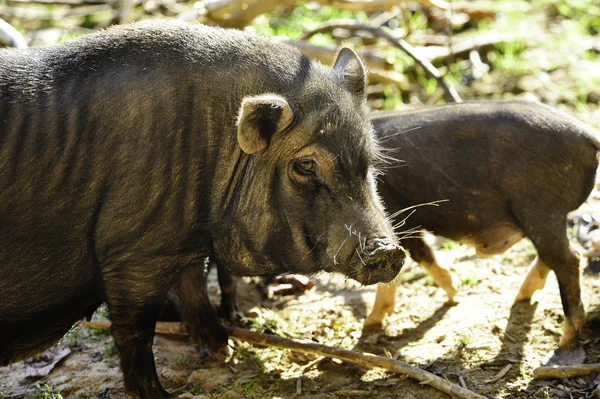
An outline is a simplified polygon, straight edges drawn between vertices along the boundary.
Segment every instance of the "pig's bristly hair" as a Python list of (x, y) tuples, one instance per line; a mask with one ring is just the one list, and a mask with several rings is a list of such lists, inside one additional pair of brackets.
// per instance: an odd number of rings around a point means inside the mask
[(381, 175), (385, 170), (398, 165), (396, 165), (404, 162), (389, 154), (399, 149), (395, 148), (387, 148), (383, 146), (381, 141), (373, 134), (372, 137), (372, 141), (373, 145), (372, 149), (373, 159), (373, 165), (375, 169), (377, 175)]
[[(399, 232), (395, 231), (399, 228), (405, 225), (408, 218), (416, 212), (416, 208), (424, 206), (439, 206), (439, 203), (450, 201), (447, 199), (441, 199), (443, 200), (430, 201), (432, 202), (418, 204), (408, 207), (399, 210), (388, 216), (388, 218), (392, 224), (392, 228), (399, 239), (415, 238), (420, 237), (420, 233), (417, 235), (411, 235), (421, 230), (421, 226), (417, 226), (407, 230)], [(401, 214), (410, 210), (411, 212), (400, 221), (394, 223), (395, 218)]]
[(421, 128), (421, 126), (418, 126), (400, 131), (382, 138), (375, 136), (374, 139), (374, 157), (378, 176), (386, 170), (392, 169), (405, 166), (405, 161), (402, 160), (391, 155), (396, 153), (402, 148), (398, 147), (386, 147), (385, 143), (395, 136), (417, 130)]
[(394, 218), (399, 215), (409, 210), (413, 210), (416, 208), (424, 206), (439, 206), (440, 203), (447, 202), (450, 200), (448, 199), (440, 199), (442, 200), (437, 200), (425, 203), (422, 203), (407, 207), (399, 210), (390, 215), (390, 218)]

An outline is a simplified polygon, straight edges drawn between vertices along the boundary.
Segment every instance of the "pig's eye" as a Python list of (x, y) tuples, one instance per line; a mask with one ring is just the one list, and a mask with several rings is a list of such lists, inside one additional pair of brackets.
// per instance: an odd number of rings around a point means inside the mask
[(297, 160), (294, 164), (294, 168), (295, 172), (301, 175), (310, 176), (316, 176), (316, 165), (315, 161), (309, 160), (305, 160), (299, 159), (301, 160)]

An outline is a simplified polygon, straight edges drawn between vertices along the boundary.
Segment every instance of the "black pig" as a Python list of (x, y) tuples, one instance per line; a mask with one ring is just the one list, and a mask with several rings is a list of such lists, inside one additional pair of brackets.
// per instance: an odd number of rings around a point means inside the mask
[[(342, 48), (332, 69), (310, 61), (294, 47), (246, 33), (175, 22), (146, 22), (102, 31), (53, 48), (0, 51), (0, 366), (35, 354), (58, 340), (76, 321), (91, 314), (103, 300), (108, 303), (128, 397), (168, 397), (157, 378), (152, 351), (154, 325), (170, 289), (181, 293), (204, 278), (204, 258), (210, 253), (233, 274), (246, 275), (338, 271), (365, 284), (392, 281), (403, 263), (404, 251), (394, 244), (395, 237), (375, 191), (374, 170), (379, 151), (364, 110), (365, 70), (355, 52)], [(179, 298), (192, 335), (199, 340), (207, 298), (201, 283), (195, 294)]]
[[(561, 349), (575, 346), (575, 339), (585, 320), (585, 315), (580, 293), (579, 258), (570, 248), (566, 232), (567, 213), (579, 207), (586, 199), (593, 188), (598, 165), (597, 152), (600, 148), (600, 137), (590, 128), (564, 113), (544, 105), (521, 101), (477, 101), (466, 103), (398, 112), (372, 113), (371, 121), (383, 145), (394, 149), (393, 155), (402, 160), (400, 165), (387, 171), (378, 187), (387, 209), (393, 211), (437, 200), (449, 201), (418, 209), (406, 220), (402, 230), (421, 227), (431, 232), (475, 247), (480, 255), (500, 254), (524, 237), (530, 237), (537, 250), (538, 254), (515, 300), (529, 300), (536, 290), (543, 288), (549, 271), (553, 270), (557, 275), (565, 316), (564, 333), (560, 341)], [(456, 285), (448, 271), (439, 266), (432, 251), (421, 238), (409, 238), (401, 241), (413, 259), (426, 269), (452, 300), (456, 292)], [(365, 325), (379, 324), (394, 309), (395, 285), (378, 287), (374, 309), (366, 320)], [(395, 217), (397, 224), (407, 216), (403, 213)]]

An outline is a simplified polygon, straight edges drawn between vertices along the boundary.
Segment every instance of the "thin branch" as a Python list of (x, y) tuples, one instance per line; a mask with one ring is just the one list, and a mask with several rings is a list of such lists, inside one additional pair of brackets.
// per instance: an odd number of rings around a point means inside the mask
[(6, 0), (6, 3), (27, 4), (43, 4), (62, 5), (71, 6), (94, 5), (105, 5), (107, 4), (116, 5), (116, 1), (110, 0)]
[(424, 48), (419, 48), (422, 54), (432, 63), (441, 63), (446, 61), (452, 57), (462, 57), (468, 55), (472, 50), (481, 51), (493, 47), (498, 44), (515, 42), (525, 40), (521, 35), (489, 33), (491, 34), (480, 34), (465, 38), (461, 36), (454, 36), (451, 45), (447, 42), (441, 45), (428, 46)]
[(449, 394), (456, 398), (467, 399), (484, 399), (485, 397), (462, 387), (436, 375), (403, 362), (389, 358), (378, 356), (371, 354), (336, 348), (308, 341), (299, 341), (251, 331), (234, 327), (230, 329), (230, 336), (256, 345), (262, 345), (287, 349), (299, 352), (339, 359), (345, 361), (370, 368), (382, 368), (397, 373), (402, 374), (419, 381), (423, 384), (427, 384), (441, 391)]
[(493, 383), (499, 380), (505, 376), (511, 368), (512, 366), (512, 364), (508, 364), (502, 369), (492, 378), (484, 381), (486, 383)]
[(426, 74), (435, 79), (444, 90), (446, 98), (451, 101), (458, 103), (462, 101), (455, 88), (451, 85), (445, 82), (438, 70), (431, 64), (427, 58), (421, 56), (409, 43), (402, 39), (397, 39), (387, 33), (380, 28), (364, 24), (347, 24), (334, 23), (327, 24), (315, 30), (306, 33), (299, 39), (305, 41), (316, 34), (321, 33), (329, 32), (337, 28), (346, 29), (353, 32), (360, 31), (368, 32), (374, 36), (383, 38), (389, 42), (394, 46), (402, 50), (412, 58), (425, 70)]
[(33, 20), (57, 20), (67, 18), (88, 16), (97, 13), (109, 11), (112, 11), (112, 7), (107, 4), (102, 4), (100, 5), (87, 5), (72, 9), (61, 10), (57, 10), (50, 12), (44, 10), (31, 8), (19, 7), (0, 6), (0, 15), (5, 16)]
[[(187, 335), (187, 332), (183, 323), (179, 322), (156, 322), (155, 333), (161, 335), (174, 336), (178, 336)], [(110, 330), (111, 326), (111, 321), (85, 321), (77, 323), (81, 327), (99, 330)]]
[[(456, 398), (463, 399), (486, 399), (485, 397), (462, 387), (436, 375), (403, 362), (385, 357), (327, 346), (309, 341), (299, 341), (247, 330), (235, 327), (229, 327), (230, 337), (254, 344), (280, 348), (320, 356), (338, 359), (369, 368), (382, 368), (396, 373), (405, 375), (418, 381), (422, 384), (427, 384)], [(181, 335), (185, 328), (183, 323), (176, 323), (156, 322), (156, 334)], [(83, 327), (99, 329), (109, 329), (112, 323), (105, 321), (100, 322), (82, 322), (78, 324)]]
[[(301, 40), (299, 41), (290, 41), (289, 43), (301, 49), (304, 54), (310, 58), (315, 59), (327, 65), (331, 65), (334, 62), (339, 51), (339, 47), (335, 46), (319, 46), (313, 45)], [(386, 59), (371, 52), (359, 52), (360, 57), (363, 59), (369, 69), (385, 71), (389, 71), (393, 68), (393, 64), (387, 61)]]
[(28, 47), (25, 39), (21, 33), (17, 31), (14, 27), (7, 22), (0, 18), (0, 45), (9, 47), (18, 48), (24, 48)]
[(562, 366), (546, 366), (540, 367), (534, 370), (533, 379), (559, 379), (590, 375), (600, 373), (600, 364), (596, 363), (597, 364), (586, 364)]
[[(316, 0), (317, 3), (329, 5), (342, 10), (370, 12), (374, 12), (390, 10), (398, 6), (398, 0)], [(442, 0), (413, 0), (413, 2), (420, 3), (423, 7), (428, 8), (437, 7), (435, 8), (445, 9), (449, 8), (448, 3)]]

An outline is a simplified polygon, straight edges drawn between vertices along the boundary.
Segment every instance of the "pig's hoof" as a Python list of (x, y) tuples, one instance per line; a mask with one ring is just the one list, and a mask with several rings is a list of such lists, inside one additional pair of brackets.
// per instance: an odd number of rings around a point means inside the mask
[(365, 319), (364, 326), (363, 328), (365, 329), (374, 330), (378, 330), (382, 329), (383, 324), (382, 321), (376, 321), (378, 320), (372, 321), (374, 320)]
[(382, 329), (384, 318), (385, 320), (385, 313), (384, 315), (376, 314), (373, 312), (372, 313), (368, 315), (364, 322), (364, 329), (370, 329), (374, 330), (378, 329)]
[(446, 303), (446, 304), (450, 305), (454, 305), (458, 303), (458, 300), (455, 298), (459, 291), (461, 284), (461, 283), (458, 277), (453, 274), (450, 274), (451, 283), (447, 286), (443, 287), (446, 292), (448, 299)]
[(544, 364), (549, 366), (554, 365), (569, 365), (582, 364), (584, 361), (586, 356), (585, 352), (581, 346), (578, 346), (574, 348), (560, 348), (549, 354), (545, 360)]
[(223, 306), (219, 306), (218, 310), (217, 311), (217, 315), (221, 318), (229, 322), (239, 321), (243, 315), (242, 313), (237, 311), (238, 310), (232, 307)]
[(444, 306), (453, 306), (458, 305), (459, 301), (454, 297), (450, 298), (448, 298), (446, 302), (445, 301)]
[(206, 355), (212, 359), (224, 362), (231, 356), (231, 351), (228, 345), (226, 344), (224, 345), (217, 345), (207, 346), (203, 348), (202, 352)]
[(519, 292), (515, 298), (513, 302), (515, 303), (524, 302), (529, 303), (531, 300), (531, 296), (524, 296)]

